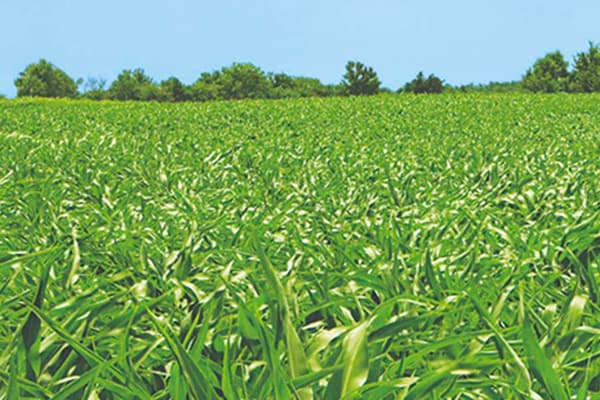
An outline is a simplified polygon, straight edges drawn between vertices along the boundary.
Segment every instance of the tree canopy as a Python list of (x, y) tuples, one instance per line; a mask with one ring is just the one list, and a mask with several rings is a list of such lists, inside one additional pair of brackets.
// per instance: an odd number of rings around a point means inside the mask
[(273, 97), (278, 98), (311, 97), (325, 97), (340, 94), (340, 91), (336, 85), (323, 85), (318, 79), (305, 77), (293, 77), (283, 73), (269, 75), (270, 80), (273, 87)]
[(576, 56), (574, 69), (572, 75), (571, 90), (577, 92), (600, 92), (600, 46), (590, 43), (588, 51), (579, 53)]
[[(28, 65), (15, 81), (18, 97), (28, 96), (49, 97), (79, 97), (96, 100), (122, 100), (171, 102), (248, 99), (269, 99), (358, 95), (371, 95), (381, 93), (390, 93), (391, 89), (383, 88), (377, 74), (374, 69), (358, 61), (348, 61), (340, 84), (323, 84), (319, 79), (300, 76), (291, 76), (284, 73), (268, 73), (250, 63), (236, 63), (211, 72), (202, 72), (194, 83), (187, 85), (174, 76), (161, 81), (155, 81), (140, 68), (123, 70), (106, 90), (106, 79), (90, 78), (84, 83), (82, 79), (75, 81), (64, 72), (42, 58), (39, 62)], [(576, 54), (572, 67), (560, 51), (550, 52), (537, 60), (519, 81), (451, 86), (434, 74), (427, 76), (422, 72), (396, 91), (423, 94), (440, 93), (447, 90), (453, 92), (556, 92), (600, 92), (600, 46), (590, 42), (588, 50)]]
[(248, 63), (234, 64), (230, 67), (223, 68), (218, 78), (218, 83), (220, 86), (220, 93), (222, 98), (227, 99), (253, 99), (270, 97), (270, 83), (266, 75), (260, 68)]
[(568, 63), (560, 52), (556, 51), (548, 54), (542, 58), (537, 60), (532, 68), (527, 71), (522, 81), (523, 87), (528, 90), (536, 92), (544, 92), (548, 93), (566, 91), (568, 87), (569, 80)]
[(161, 100), (161, 94), (159, 89), (154, 83), (150, 77), (146, 75), (143, 69), (139, 68), (134, 70), (124, 70), (111, 85), (108, 92), (109, 98), (116, 100), (142, 100), (146, 101), (155, 100)]
[(419, 72), (416, 77), (416, 78), (406, 84), (400, 91), (414, 93), (419, 94), (430, 93), (440, 93), (444, 91), (443, 81), (435, 75), (431, 74), (425, 79), (423, 72)]
[(76, 82), (63, 71), (47, 61), (43, 59), (36, 63), (28, 65), (15, 81), (18, 97), (38, 97), (61, 98), (71, 98), (76, 97), (78, 93)]
[(199, 101), (218, 99), (250, 99), (267, 98), (271, 97), (271, 91), (272, 87), (271, 83), (264, 72), (260, 68), (248, 63), (234, 64), (229, 67), (225, 67), (218, 71), (211, 73), (203, 73), (197, 81), (192, 86), (191, 90), (193, 99)]
[(177, 77), (172, 77), (165, 80), (160, 83), (160, 90), (163, 97), (165, 101), (179, 102), (191, 100), (191, 95), (190, 91)]
[(346, 72), (344, 75), (342, 84), (345, 89), (345, 92), (350, 95), (372, 95), (378, 93), (381, 84), (377, 75), (373, 68), (367, 66), (359, 62), (351, 61), (346, 64)]

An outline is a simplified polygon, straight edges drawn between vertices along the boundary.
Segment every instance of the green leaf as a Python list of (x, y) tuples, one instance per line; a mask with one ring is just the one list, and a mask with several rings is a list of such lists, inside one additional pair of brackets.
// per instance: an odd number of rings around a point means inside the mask
[(540, 346), (527, 317), (521, 330), (521, 336), (526, 354), (531, 367), (541, 380), (549, 395), (555, 400), (566, 400), (569, 398), (561, 384), (560, 378), (552, 366), (550, 361)]
[(147, 314), (150, 318), (157, 330), (159, 331), (166, 341), (179, 366), (194, 397), (198, 399), (216, 399), (217, 396), (209, 381), (202, 373), (191, 357), (189, 356), (176, 336), (171, 334), (172, 329), (166, 321), (161, 321), (147, 308), (145, 308)]
[(469, 297), (479, 315), (482, 319), (492, 331), (498, 340), (509, 353), (517, 365), (517, 369), (519, 372), (519, 379), (517, 382), (517, 386), (522, 390), (528, 393), (531, 392), (531, 378), (524, 362), (508, 341), (504, 336), (498, 327), (493, 321), (491, 316), (479, 302), (475, 294), (469, 293)]
[(441, 289), (435, 272), (432, 264), (430, 251), (431, 250), (427, 249), (425, 256), (424, 264), (426, 277), (429, 282), (434, 294), (435, 299), (440, 300), (442, 297)]
[[(32, 381), (37, 381), (37, 377), (40, 372), (40, 364), (39, 349), (41, 340), (40, 333), (40, 319), (36, 313), (30, 311), (27, 319), (21, 331), (22, 338), (26, 356), (26, 378)], [(42, 307), (50, 271), (50, 265), (46, 265), (42, 272), (33, 304), (41, 310)]]
[(230, 324), (227, 337), (224, 342), (224, 351), (222, 372), (222, 376), (221, 380), (222, 390), (227, 400), (236, 400), (239, 398), (238, 394), (236, 390), (236, 386), (233, 380), (232, 362), (230, 357), (231, 345), (229, 340), (227, 339), (231, 337), (232, 325)]
[(168, 391), (172, 399), (186, 399), (188, 392), (188, 387), (187, 383), (185, 379), (181, 374), (179, 364), (176, 362), (172, 363), (169, 375)]
[[(291, 321), (291, 319), (288, 314), (284, 321), (284, 328), (290, 372), (292, 379), (307, 374), (309, 370), (308, 362), (301, 342)], [(313, 394), (311, 388), (303, 388), (298, 391), (299, 398), (309, 400), (313, 398)]]
[(77, 236), (77, 232), (74, 227), (72, 231), (72, 236), (73, 246), (72, 253), (73, 259), (71, 265), (66, 274), (64, 283), (67, 288), (71, 288), (75, 281), (80, 268), (81, 258), (80, 250), (78, 241)]
[(17, 367), (16, 356), (12, 356), (9, 368), (9, 373), (10, 373), (7, 391), (7, 400), (20, 400), (20, 394), (19, 383), (17, 377)]
[[(101, 356), (84, 346), (64, 329), (46, 315), (47, 314), (31, 303), (26, 303), (31, 310), (60, 337), (93, 368), (97, 366), (104, 366), (116, 378), (122, 382), (126, 382), (127, 375), (109, 362), (103, 359)], [(143, 399), (149, 399), (150, 397), (145, 388), (141, 387), (138, 383), (134, 382), (130, 383), (136, 394)]]
[(97, 377), (103, 369), (101, 365), (86, 372), (70, 383), (52, 397), (52, 400), (67, 400), (72, 398), (75, 393), (87, 386), (93, 386), (95, 381)]
[(404, 400), (417, 400), (425, 398), (427, 394), (431, 393), (432, 390), (439, 386), (441, 382), (451, 377), (452, 376), (450, 372), (455, 364), (450, 364), (447, 366), (442, 368), (419, 379), (415, 385), (410, 389), (406, 396)]
[(298, 377), (292, 380), (292, 383), (295, 388), (300, 388), (308, 386), (316, 383), (322, 379), (334, 373), (339, 372), (343, 370), (344, 366), (343, 364), (339, 364), (331, 367), (324, 368), (318, 371), (309, 373), (309, 374)]
[[(307, 374), (309, 370), (309, 366), (303, 346), (292, 323), (290, 310), (286, 294), (283, 286), (278, 276), (277, 272), (265, 254), (262, 247), (255, 239), (254, 246), (257, 252), (267, 279), (274, 290), (280, 307), (284, 328), (284, 334), (291, 378), (295, 378)], [(301, 399), (310, 399), (314, 396), (309, 388), (303, 388), (297, 393)]]
[(343, 399), (366, 382), (368, 376), (369, 366), (368, 352), (367, 347), (368, 329), (368, 321), (365, 321), (348, 332), (344, 338), (342, 345), (341, 361), (343, 365), (343, 369), (333, 375), (328, 385), (325, 399)]

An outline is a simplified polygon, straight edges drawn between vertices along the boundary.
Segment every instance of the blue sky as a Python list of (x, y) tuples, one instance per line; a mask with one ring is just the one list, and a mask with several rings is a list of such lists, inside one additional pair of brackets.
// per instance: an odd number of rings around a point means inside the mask
[(419, 70), (436, 74), (452, 84), (513, 80), (518, 79), (535, 60), (549, 51), (560, 50), (570, 60), (579, 51), (587, 49), (588, 41), (600, 42), (600, 0), (511, 0), (497, 1), (475, 0), (328, 0), (212, 0), (144, 0), (0, 0), (0, 93), (11, 96), (15, 95), (14, 80), (27, 64), (45, 57), (74, 78), (102, 77), (111, 82), (122, 69), (141, 67), (157, 81), (174, 75), (190, 84), (204, 71), (210, 71), (235, 62), (251, 62), (268, 71), (315, 77), (327, 83), (340, 82), (346, 60), (358, 60), (375, 68), (385, 86), (395, 89), (414, 77)]

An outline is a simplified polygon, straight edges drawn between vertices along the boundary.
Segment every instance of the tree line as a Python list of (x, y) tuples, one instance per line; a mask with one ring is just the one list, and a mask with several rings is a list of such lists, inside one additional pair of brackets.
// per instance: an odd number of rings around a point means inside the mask
[[(336, 85), (324, 84), (316, 78), (290, 76), (284, 73), (266, 73), (251, 63), (234, 64), (213, 72), (204, 72), (192, 85), (185, 85), (178, 78), (172, 77), (157, 83), (141, 69), (123, 70), (108, 87), (105, 79), (92, 78), (75, 80), (45, 59), (36, 63), (28, 65), (15, 81), (18, 97), (40, 97), (83, 98), (95, 100), (119, 100), (172, 102), (247, 99), (343, 96), (348, 95), (369, 95), (392, 91), (382, 87), (376, 72), (370, 67), (360, 62), (352, 61), (347, 63), (341, 83)], [(480, 91), (503, 92), (523, 91), (540, 92), (600, 92), (600, 46), (590, 43), (589, 49), (576, 55), (572, 69), (560, 52), (552, 52), (537, 60), (519, 82), (492, 82), (486, 85), (466, 85), (455, 87), (445, 84), (443, 80), (433, 74), (427, 76), (420, 71), (415, 78), (397, 90), (397, 92), (424, 93), (440, 93), (444, 91), (458, 91), (465, 92)]]
[(578, 53), (575, 58), (572, 70), (569, 64), (560, 51), (553, 52), (537, 60), (532, 68), (528, 70), (522, 80), (522, 84), (525, 89), (536, 92), (600, 92), (600, 47), (590, 42), (588, 51)]
[[(336, 85), (324, 84), (319, 80), (314, 78), (290, 76), (284, 73), (265, 73), (258, 67), (249, 63), (237, 63), (213, 72), (204, 72), (192, 85), (185, 85), (178, 78), (172, 77), (157, 83), (140, 68), (122, 71), (108, 87), (106, 80), (97, 78), (80, 79), (76, 81), (70, 77), (62, 70), (44, 59), (36, 63), (28, 65), (15, 81), (17, 89), (17, 97), (40, 97), (83, 98), (95, 100), (163, 101), (168, 102), (248, 99), (344, 96), (345, 95), (369, 95), (392, 91), (381, 87), (381, 83), (374, 69), (359, 62), (348, 62), (342, 82)], [(400, 89), (415, 92), (441, 92), (444, 88), (442, 80), (432, 75), (426, 78), (420, 72), (415, 79)]]
[(506, 82), (491, 82), (486, 85), (465, 85), (453, 89), (467, 92), (476, 91), (499, 92), (530, 92), (553, 93), (561, 92), (568, 93), (583, 93), (600, 92), (600, 46), (590, 42), (588, 50), (577, 53), (571, 65), (560, 51), (551, 52), (536, 60), (533, 66), (527, 70), (520, 81)]

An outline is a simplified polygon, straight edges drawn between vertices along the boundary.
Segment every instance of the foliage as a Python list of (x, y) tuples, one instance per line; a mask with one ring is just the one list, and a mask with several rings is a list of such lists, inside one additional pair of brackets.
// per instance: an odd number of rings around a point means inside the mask
[(162, 100), (163, 98), (161, 91), (154, 83), (150, 77), (146, 75), (143, 69), (139, 68), (134, 70), (124, 70), (111, 85), (108, 92), (109, 99), (118, 100), (147, 101), (156, 100)]
[(15, 81), (18, 97), (37, 97), (60, 98), (71, 98), (77, 96), (77, 85), (73, 79), (68, 76), (65, 72), (43, 59), (36, 63), (28, 65)]
[(270, 82), (265, 74), (260, 68), (248, 63), (242, 63), (240, 64), (234, 64), (230, 67), (226, 67), (221, 70), (218, 81), (221, 98), (226, 99), (253, 99), (268, 98), (270, 93)]
[(251, 64), (246, 63), (244, 64), (234, 64), (229, 67), (225, 67), (218, 71), (211, 73), (203, 73), (196, 83), (193, 85), (191, 90), (194, 100), (201, 101), (220, 99), (244, 99), (248, 98), (253, 99), (270, 97), (271, 84), (266, 75), (257, 67)]
[(164, 101), (179, 102), (191, 100), (191, 94), (189, 89), (178, 79), (174, 77), (171, 77), (166, 80), (162, 81), (160, 85), (160, 89), (162, 93)]
[(349, 61), (346, 65), (346, 70), (342, 84), (345, 90), (345, 93), (351, 95), (372, 95), (378, 93), (381, 84), (375, 71), (370, 67), (366, 66), (360, 62)]
[(575, 92), (600, 92), (600, 46), (590, 43), (588, 51), (579, 53), (576, 57), (574, 69), (572, 75), (572, 79), (571, 90)]
[(171, 104), (18, 100), (0, 103), (0, 369), (0, 398), (73, 399), (289, 399), (526, 399), (597, 398), (600, 394), (600, 220), (599, 95), (553, 96), (468, 94), (452, 96), (396, 96)]
[(271, 98), (288, 98), (311, 97), (323, 97), (332, 96), (337, 94), (341, 94), (336, 86), (329, 85), (325, 85), (318, 80), (319, 79), (304, 77), (293, 77), (282, 73), (269, 75), (273, 88)]
[(196, 101), (202, 101), (217, 100), (221, 98), (221, 92), (219, 80), (220, 78), (220, 71), (216, 71), (212, 73), (206, 72), (202, 73), (200, 77), (190, 88), (190, 92), (193, 100)]
[[(290, 76), (284, 73), (265, 73), (258, 67), (249, 63), (234, 64), (213, 72), (203, 72), (195, 83), (187, 86), (174, 76), (157, 84), (141, 69), (123, 71), (111, 85), (109, 90), (105, 90), (106, 80), (91, 78), (83, 85), (80, 97), (95, 100), (127, 100), (173, 102), (245, 99), (277, 99), (288, 98), (383, 94), (392, 93), (390, 89), (382, 87), (375, 71), (360, 62), (348, 62), (342, 82), (338, 85), (327, 85), (315, 78)], [(550, 53), (536, 61), (533, 67), (526, 72), (521, 81), (501, 82), (491, 82), (487, 84), (470, 84), (457, 86), (445, 85), (443, 80), (432, 74), (427, 77), (421, 72), (397, 92), (427, 93), (456, 92), (466, 93), (485, 92), (495, 93), (538, 92), (600, 92), (600, 46), (590, 43), (589, 51), (577, 54), (574, 70), (570, 73), (568, 63), (559, 51)], [(30, 64), (15, 82), (18, 89), (18, 96), (67, 97), (77, 97), (77, 83), (47, 61), (42, 60), (37, 64)]]
[(445, 90), (451, 92), (474, 93), (514, 93), (525, 92), (521, 81), (510, 81), (508, 82), (490, 82), (486, 84), (471, 84), (463, 85), (456, 87), (446, 87)]
[(566, 91), (568, 87), (569, 74), (568, 69), (568, 63), (560, 52), (556, 51), (548, 54), (535, 62), (533, 68), (529, 69), (523, 78), (522, 84), (525, 89), (535, 92), (544, 92), (549, 93)]
[(420, 94), (430, 93), (431, 94), (436, 93), (440, 93), (444, 91), (443, 81), (439, 78), (432, 74), (425, 78), (423, 72), (419, 72), (414, 80), (407, 83), (404, 87), (399, 90), (399, 92), (406, 92)]
[(264, 72), (260, 68), (248, 63), (241, 63), (226, 67), (212, 73), (203, 73), (196, 83), (192, 86), (191, 90), (194, 100), (198, 101), (215, 100), (248, 99), (269, 98), (271, 94), (271, 83)]

